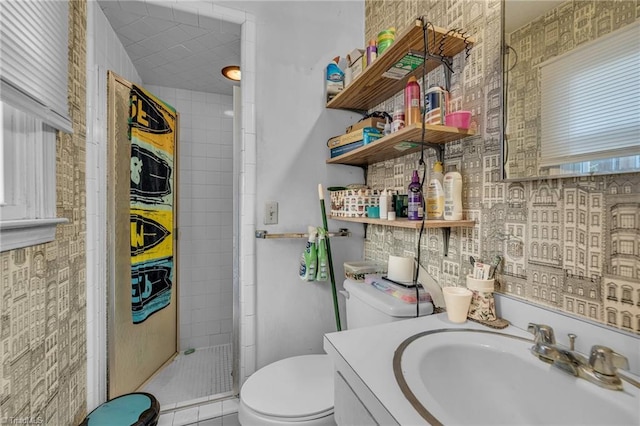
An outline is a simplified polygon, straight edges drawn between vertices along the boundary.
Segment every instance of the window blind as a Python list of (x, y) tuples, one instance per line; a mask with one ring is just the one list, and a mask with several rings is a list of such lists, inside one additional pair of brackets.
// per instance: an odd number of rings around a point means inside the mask
[(540, 167), (554, 166), (564, 163), (573, 163), (640, 154), (640, 23), (634, 23), (541, 64), (541, 152)]
[(67, 1), (22, 1), (2, 0), (0, 4), (0, 99), (26, 112), (34, 114), (52, 126), (71, 133), (72, 127), (68, 112), (67, 95), (68, 63), (68, 21), (69, 7)]

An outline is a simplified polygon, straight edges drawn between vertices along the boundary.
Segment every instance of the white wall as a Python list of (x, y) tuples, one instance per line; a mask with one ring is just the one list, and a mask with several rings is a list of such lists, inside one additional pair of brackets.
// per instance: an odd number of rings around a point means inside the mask
[(106, 289), (106, 213), (107, 103), (107, 70), (111, 70), (132, 82), (140, 83), (140, 78), (132, 63), (99, 6), (96, 2), (90, 0), (87, 4), (87, 113), (86, 180), (86, 209), (87, 235), (86, 243), (87, 269), (87, 407), (89, 412), (106, 399), (106, 305), (105, 301)]
[[(256, 16), (256, 86), (257, 192), (255, 205), (257, 229), (265, 229), (272, 233), (306, 231), (307, 225), (322, 225), (317, 190), (319, 182), (326, 187), (363, 181), (363, 172), (360, 168), (324, 164), (329, 152), (325, 143), (330, 137), (343, 132), (346, 125), (359, 119), (357, 114), (324, 109), (324, 72), (326, 64), (334, 57), (364, 45), (364, 2), (270, 2), (225, 2), (230, 7), (244, 10)], [(305, 244), (304, 240), (270, 239), (256, 241), (256, 312), (255, 331), (250, 325), (243, 329), (249, 338), (256, 336), (256, 368), (286, 357), (305, 353), (322, 353), (322, 337), (325, 332), (336, 331), (330, 283), (304, 283), (298, 277), (299, 256)], [(331, 241), (337, 284), (341, 287), (343, 274), (342, 263), (347, 260), (361, 259), (363, 254), (363, 226), (329, 221), (330, 231), (342, 226), (348, 226), (355, 235), (350, 238), (335, 238)], [(268, 199), (279, 202), (279, 225), (263, 225), (264, 204)]]
[(223, 113), (233, 109), (233, 96), (146, 85), (146, 89), (174, 107), (179, 112), (178, 177), (178, 225), (180, 229), (178, 243), (178, 277), (180, 328), (179, 350), (231, 343), (232, 322), (233, 262), (232, 252), (233, 158), (232, 118)]

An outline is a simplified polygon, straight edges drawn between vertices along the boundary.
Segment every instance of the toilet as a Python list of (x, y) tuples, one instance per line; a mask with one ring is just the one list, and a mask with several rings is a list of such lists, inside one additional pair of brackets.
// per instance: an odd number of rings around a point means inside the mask
[[(247, 379), (241, 389), (238, 416), (239, 421), (242, 426), (270, 425), (279, 426), (316, 426), (335, 425), (333, 412), (334, 402), (333, 364), (327, 354), (290, 357), (270, 364), (258, 370)], [(403, 302), (367, 284), (346, 279), (344, 283), (345, 290), (341, 292), (346, 298), (347, 328), (351, 329), (398, 321), (416, 316), (416, 305)], [(419, 309), (421, 315), (428, 315), (434, 312), (432, 302), (422, 302)]]

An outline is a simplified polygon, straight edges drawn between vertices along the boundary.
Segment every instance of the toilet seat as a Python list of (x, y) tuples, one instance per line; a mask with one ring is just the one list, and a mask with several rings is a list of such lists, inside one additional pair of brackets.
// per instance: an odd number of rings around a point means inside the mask
[(260, 369), (248, 378), (242, 387), (240, 394), (241, 404), (258, 415), (285, 422), (293, 422), (306, 421), (317, 419), (332, 415), (334, 402), (333, 363), (327, 355), (303, 355), (280, 360)]

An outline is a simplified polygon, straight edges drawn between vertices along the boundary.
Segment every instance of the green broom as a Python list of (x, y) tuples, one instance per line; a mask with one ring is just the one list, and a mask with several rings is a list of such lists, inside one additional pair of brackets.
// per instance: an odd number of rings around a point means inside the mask
[(337, 331), (341, 331), (341, 326), (337, 293), (335, 281), (330, 240), (328, 232), (327, 218), (326, 215), (324, 199), (324, 194), (322, 184), (318, 184), (318, 191), (320, 203), (322, 219), (324, 228), (327, 233), (326, 240), (327, 251), (332, 291)]

